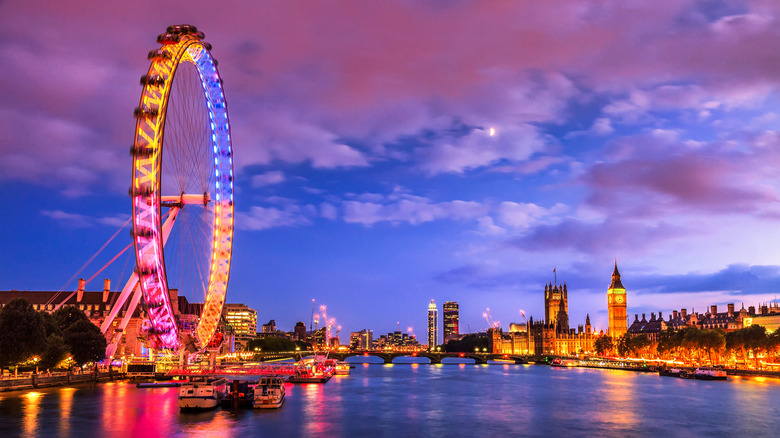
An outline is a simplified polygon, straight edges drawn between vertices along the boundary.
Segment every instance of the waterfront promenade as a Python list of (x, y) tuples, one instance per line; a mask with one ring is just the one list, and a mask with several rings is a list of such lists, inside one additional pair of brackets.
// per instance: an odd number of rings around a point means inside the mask
[(0, 380), (0, 392), (11, 391), (24, 390), (91, 382), (108, 381), (120, 378), (124, 378), (122, 374), (112, 371), (91, 372), (79, 373), (64, 372), (42, 373), (37, 374), (33, 373), (26, 373), (15, 376), (11, 375), (5, 375)]

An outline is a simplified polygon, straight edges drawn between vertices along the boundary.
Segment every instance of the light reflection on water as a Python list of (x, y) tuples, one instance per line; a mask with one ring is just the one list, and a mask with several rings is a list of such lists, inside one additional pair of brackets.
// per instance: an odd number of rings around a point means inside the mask
[(780, 427), (780, 382), (773, 379), (733, 379), (729, 382), (705, 382), (661, 377), (652, 374), (599, 370), (553, 368), (541, 366), (500, 364), (492, 365), (454, 364), (450, 365), (396, 364), (391, 366), (363, 365), (354, 368), (351, 375), (334, 377), (328, 384), (287, 385), (287, 399), (281, 410), (218, 410), (201, 413), (183, 413), (178, 410), (177, 388), (138, 389), (128, 381), (4, 394), (0, 399), (0, 436), (55, 436), (84, 438), (94, 436), (409, 436), (455, 435), (460, 436), (633, 436), (651, 434), (670, 436), (729, 436), (736, 431), (745, 436), (764, 436)]

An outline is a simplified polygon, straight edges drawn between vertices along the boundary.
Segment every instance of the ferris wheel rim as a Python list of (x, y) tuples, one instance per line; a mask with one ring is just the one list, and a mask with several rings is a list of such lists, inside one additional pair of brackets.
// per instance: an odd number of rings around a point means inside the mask
[[(202, 194), (203, 205), (214, 202), (213, 241), (207, 291), (195, 338), (195, 344), (200, 347), (208, 343), (216, 330), (226, 293), (232, 254), (233, 214), (233, 176), (232, 147), (229, 122), (222, 83), (208, 44), (202, 41), (203, 35), (193, 25), (170, 26), (167, 32), (157, 37), (162, 47), (149, 53), (151, 63), (148, 73), (141, 78), (143, 88), (139, 105), (136, 111), (136, 132), (132, 151), (133, 159), (131, 196), (133, 200), (133, 236), (138, 277), (151, 327), (148, 338), (154, 348), (181, 348), (181, 342), (173, 305), (170, 301), (167, 273), (163, 248), (165, 234), (162, 210), (164, 204), (162, 190), (164, 136), (173, 82), (181, 64), (188, 61), (197, 69), (210, 122), (214, 164), (214, 186), (215, 199), (209, 199), (206, 193)], [(182, 194), (178, 208), (185, 204), (185, 196), (195, 196)], [(172, 210), (175, 221), (178, 210)]]

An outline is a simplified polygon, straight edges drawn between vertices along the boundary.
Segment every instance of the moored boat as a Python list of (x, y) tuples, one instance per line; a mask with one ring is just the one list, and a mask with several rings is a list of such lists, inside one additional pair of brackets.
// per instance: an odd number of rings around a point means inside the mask
[(659, 376), (677, 377), (681, 377), (681, 373), (683, 373), (684, 372), (677, 368), (663, 368), (659, 370)]
[(179, 405), (181, 409), (206, 410), (216, 408), (225, 396), (227, 392), (227, 382), (225, 378), (210, 377), (202, 376), (192, 376), (188, 382), (179, 388)]
[(226, 396), (222, 399), (221, 404), (223, 408), (238, 408), (253, 407), (254, 391), (258, 381), (234, 380), (229, 384)]
[(279, 408), (284, 402), (286, 393), (283, 379), (279, 377), (265, 377), (260, 379), (254, 389), (253, 408)]
[(349, 375), (350, 373), (350, 364), (347, 362), (340, 361), (336, 363), (335, 370), (335, 374), (340, 375)]
[(293, 375), (289, 377), (288, 381), (292, 383), (326, 383), (335, 373), (335, 360), (318, 357), (312, 358), (305, 358), (300, 361), (296, 367)]
[(561, 367), (572, 367), (577, 366), (577, 361), (570, 359), (565, 359), (555, 358), (550, 364), (550, 366)]
[(727, 380), (727, 375), (725, 370), (717, 368), (707, 367), (698, 367), (694, 373), (694, 378), (701, 380)]

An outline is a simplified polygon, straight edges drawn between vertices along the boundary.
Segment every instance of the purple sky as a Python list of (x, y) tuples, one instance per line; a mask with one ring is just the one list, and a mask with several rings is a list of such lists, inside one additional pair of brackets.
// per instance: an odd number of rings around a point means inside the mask
[[(423, 340), (428, 302), (460, 301), (462, 328), (485, 329), (485, 307), (506, 329), (522, 309), (537, 319), (543, 317), (543, 287), (554, 275), (569, 286), (571, 323), (582, 324), (588, 312), (596, 328), (606, 328), (606, 290), (616, 257), (628, 292), (629, 314), (734, 303), (747, 306), (774, 299), (780, 287), (780, 252), (778, 248), (780, 137), (780, 3), (773, 1), (387, 1), (143, 2), (31, 1), (0, 1), (0, 185), (7, 201), (3, 214), (0, 289), (73, 290), (70, 278), (129, 216), (130, 155), (140, 78), (149, 66), (145, 56), (168, 24), (192, 23), (204, 31), (223, 78), (233, 132), (237, 189), (234, 261), (228, 302), (244, 302), (257, 309), (262, 323), (272, 318), (287, 331), (299, 320), (309, 321), (312, 297), (343, 325), (342, 334), (370, 327), (378, 334), (410, 325)], [(81, 275), (88, 277), (131, 239), (123, 231), (112, 249)], [(122, 258), (107, 274), (118, 288), (130, 269)]]

